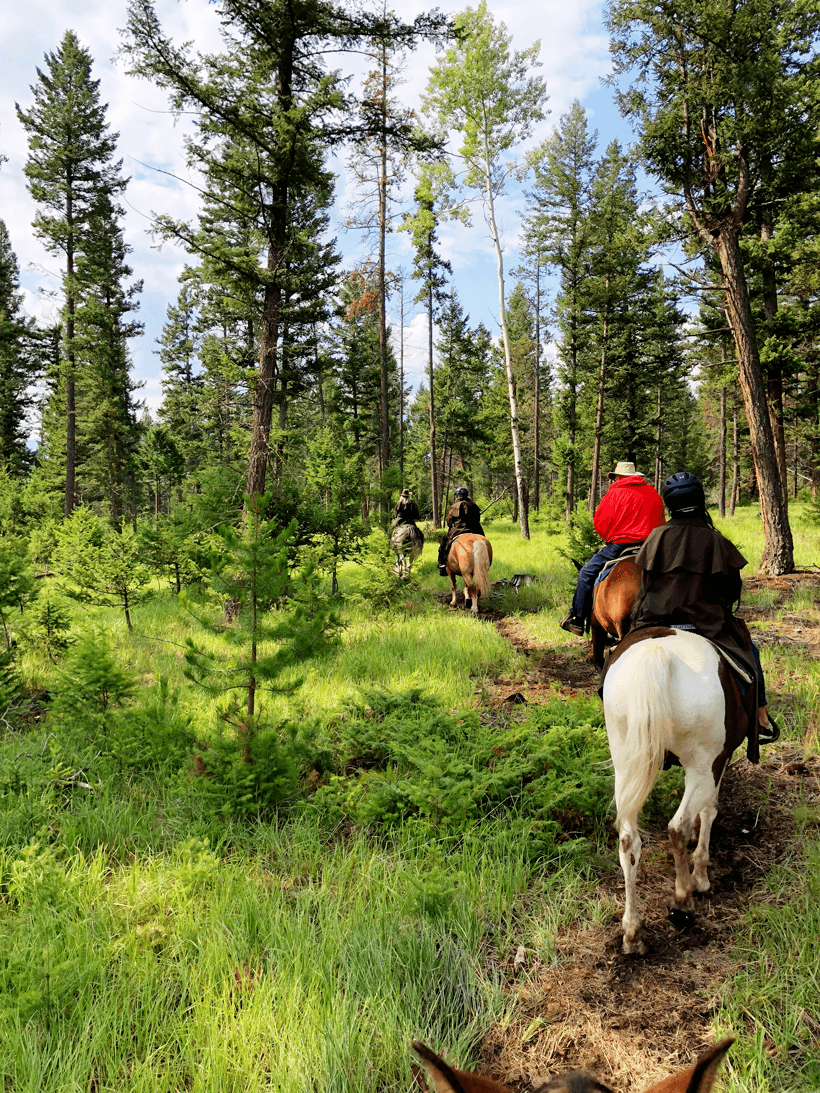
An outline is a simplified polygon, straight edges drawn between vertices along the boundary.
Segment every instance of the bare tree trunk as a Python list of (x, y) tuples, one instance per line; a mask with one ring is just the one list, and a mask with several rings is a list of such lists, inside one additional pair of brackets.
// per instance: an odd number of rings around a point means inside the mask
[(533, 505), (535, 511), (539, 513), (540, 505), (540, 348), (540, 263), (536, 257), (536, 294), (535, 321), (536, 351), (534, 385), (533, 436), (533, 476), (534, 480)]
[(751, 450), (758, 481), (764, 529), (764, 547), (760, 567), (763, 573), (774, 575), (792, 572), (794, 568), (792, 537), (777, 458), (775, 441), (762, 378), (760, 362), (737, 232), (725, 229), (716, 240), (716, 248), (721, 264), (727, 298), (727, 305), (738, 357), (740, 385), (750, 432)]
[(64, 503), (64, 514), (66, 518), (70, 516), (76, 504), (76, 436), (75, 349), (75, 316), (74, 251), (73, 210), (73, 197), (70, 184), (68, 190), (66, 219), (68, 224), (66, 259), (66, 341), (68, 368), (66, 374), (66, 473)]
[(401, 489), (405, 487), (404, 476), (404, 421), (405, 399), (404, 386), (405, 382), (404, 369), (404, 352), (405, 290), (404, 273), (401, 271), (400, 292), (400, 404), (399, 427), (399, 472)]
[(503, 256), (495, 218), (494, 200), (489, 167), (491, 160), (485, 137), (485, 175), (487, 208), (491, 233), (496, 252), (499, 295), (500, 321), (504, 351), (510, 411), (510, 422), (519, 513), (518, 514), (522, 539), (529, 539), (528, 510), (523, 471), (518, 420), (518, 409), (506, 313)]
[[(598, 498), (598, 484), (603, 416), (604, 394), (607, 358), (607, 336), (608, 324), (605, 316), (603, 319), (601, 355), (598, 382), (595, 429), (593, 445), (590, 487), (588, 502), (588, 512), (594, 513)], [(608, 289), (609, 280), (607, 277), (605, 285)]]
[(727, 426), (726, 386), (720, 386), (720, 417), (718, 459), (718, 511), (721, 518), (725, 517), (726, 497), (726, 448)]
[(657, 389), (656, 412), (655, 457), (654, 468), (654, 488), (659, 494), (661, 490), (662, 467), (661, 450), (662, 433), (661, 396), (661, 386), (659, 385)]
[[(770, 362), (767, 386), (768, 402), (777, 455), (777, 461), (783, 489), (784, 504), (788, 507), (788, 475), (784, 424), (783, 381), (782, 368), (777, 360)], [(771, 327), (778, 309), (778, 301), (776, 275), (773, 260), (766, 259), (762, 271), (764, 312), (766, 325)], [(771, 240), (773, 233), (772, 223), (763, 223), (761, 230), (761, 241), (765, 244)]]
[(740, 466), (738, 413), (737, 403), (735, 402), (733, 409), (733, 472), (729, 508), (729, 515), (734, 516), (736, 507), (739, 497), (739, 488)]
[(431, 487), (433, 512), (433, 526), (438, 529), (441, 525), (441, 518), (438, 499), (435, 413), (434, 398), (433, 330), (433, 286), (429, 283), (428, 288), (428, 362), (429, 384), (429, 422)]
[[(386, 244), (387, 222), (387, 155), (387, 117), (389, 85), (387, 46), (382, 41), (381, 47), (382, 94), (381, 99), (382, 121), (380, 156), (380, 175), (378, 193), (379, 250), (378, 255), (379, 305), (380, 410), (381, 420), (380, 468), (381, 476), (386, 472), (390, 459), (388, 356), (386, 310)], [(380, 492), (379, 508), (384, 511), (384, 499)]]

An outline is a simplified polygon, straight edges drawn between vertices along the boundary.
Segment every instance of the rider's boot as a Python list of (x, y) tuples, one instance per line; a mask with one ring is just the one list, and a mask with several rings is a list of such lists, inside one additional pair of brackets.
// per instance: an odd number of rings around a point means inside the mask
[(558, 624), (562, 629), (578, 636), (583, 636), (584, 632), (584, 620), (576, 618), (571, 613)]
[(768, 714), (767, 707), (762, 706), (758, 708), (758, 740), (759, 744), (767, 744), (772, 743), (778, 740), (780, 735), (780, 729), (771, 716)]

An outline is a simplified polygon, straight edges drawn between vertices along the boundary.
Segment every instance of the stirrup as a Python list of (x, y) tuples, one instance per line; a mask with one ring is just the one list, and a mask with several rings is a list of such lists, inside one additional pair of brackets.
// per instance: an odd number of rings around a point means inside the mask
[(769, 744), (777, 741), (780, 736), (780, 729), (772, 717), (768, 714), (769, 726), (758, 725), (758, 744)]

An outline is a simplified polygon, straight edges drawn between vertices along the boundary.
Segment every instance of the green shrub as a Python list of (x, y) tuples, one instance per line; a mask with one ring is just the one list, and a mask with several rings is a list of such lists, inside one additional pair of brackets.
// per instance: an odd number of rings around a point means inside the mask
[(600, 825), (612, 793), (607, 744), (601, 709), (592, 703), (568, 704), (556, 699), (549, 706), (528, 711), (520, 721), (503, 718), (489, 721), (475, 712), (447, 713), (417, 690), (400, 695), (369, 694), (350, 709), (348, 719), (340, 724), (338, 769), (318, 789), (311, 803), (327, 820), (358, 826), (387, 828), (410, 822), (423, 836), (464, 833), (490, 815), (508, 814), (529, 831), (533, 851), (541, 852), (560, 840), (588, 834)]

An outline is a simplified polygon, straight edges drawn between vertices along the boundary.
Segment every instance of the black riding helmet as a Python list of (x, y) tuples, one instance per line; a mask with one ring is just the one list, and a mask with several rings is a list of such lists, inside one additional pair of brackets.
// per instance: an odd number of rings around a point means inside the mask
[(688, 514), (701, 511), (705, 512), (706, 507), (704, 487), (696, 476), (688, 472), (676, 472), (667, 478), (663, 486), (663, 500), (673, 517), (680, 514)]
[(462, 486), (457, 488), (454, 492), (454, 499), (461, 500), (469, 498), (469, 490), (465, 487)]

